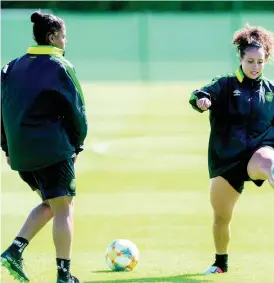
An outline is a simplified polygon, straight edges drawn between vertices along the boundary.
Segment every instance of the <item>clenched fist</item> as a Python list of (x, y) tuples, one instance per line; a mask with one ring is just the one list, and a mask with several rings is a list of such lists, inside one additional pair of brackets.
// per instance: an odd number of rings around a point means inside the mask
[(209, 110), (208, 109), (211, 105), (211, 101), (207, 98), (202, 98), (198, 100), (197, 99), (196, 105), (203, 111)]

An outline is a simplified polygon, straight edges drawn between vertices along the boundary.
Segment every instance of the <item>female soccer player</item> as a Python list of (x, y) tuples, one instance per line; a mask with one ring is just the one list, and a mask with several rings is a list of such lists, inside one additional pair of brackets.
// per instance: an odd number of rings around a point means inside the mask
[(246, 26), (246, 28), (236, 31), (233, 38), (233, 43), (236, 47), (240, 57), (240, 66), (234, 74), (217, 77), (209, 84), (193, 92), (189, 102), (196, 111), (203, 112), (209, 109), (211, 130), (209, 142), (208, 157), (209, 174), (211, 179), (210, 200), (214, 212), (213, 231), (216, 253), (215, 263), (206, 270), (204, 274), (228, 272), (228, 248), (230, 237), (230, 224), (234, 207), (242, 192), (246, 181), (253, 181), (257, 186), (261, 186), (266, 179), (274, 189), (274, 82), (267, 79), (262, 74), (265, 65), (270, 59), (274, 52), (274, 37), (272, 33), (261, 27)]
[(11, 245), (1, 256), (1, 262), (19, 282), (28, 282), (29, 279), (24, 270), (23, 265), (22, 253), (34, 236), (53, 218), (53, 238), (56, 250), (56, 258), (58, 274), (57, 283), (79, 283), (79, 280), (70, 274), (70, 265), (73, 223), (73, 199), (76, 194), (74, 164), (77, 155), (81, 150), (87, 134), (87, 125), (84, 102), (82, 91), (72, 66), (63, 56), (66, 42), (66, 28), (63, 20), (51, 14), (44, 14), (38, 11), (30, 15), (33, 23), (33, 33), (37, 46), (30, 46), (25, 55), (12, 61), (3, 68), (1, 74), (2, 87), (1, 106), (1, 146), (12, 169), (18, 171), (20, 176), (35, 191), (42, 197), (43, 202), (34, 208), (30, 213), (19, 233)]

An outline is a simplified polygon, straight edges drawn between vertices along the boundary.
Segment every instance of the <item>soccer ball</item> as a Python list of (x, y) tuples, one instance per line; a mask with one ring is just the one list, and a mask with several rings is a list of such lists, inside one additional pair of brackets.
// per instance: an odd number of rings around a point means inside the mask
[(134, 269), (138, 262), (139, 258), (139, 252), (137, 247), (132, 241), (125, 239), (117, 239), (112, 242), (107, 248), (105, 254), (106, 261), (109, 268), (113, 271), (130, 271)]

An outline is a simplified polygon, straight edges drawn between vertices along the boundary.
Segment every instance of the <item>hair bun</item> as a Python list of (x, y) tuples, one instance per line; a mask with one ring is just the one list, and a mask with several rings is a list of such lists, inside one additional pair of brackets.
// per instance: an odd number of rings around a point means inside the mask
[(32, 13), (31, 18), (31, 22), (35, 24), (36, 23), (40, 22), (43, 18), (43, 13), (40, 12), (40, 11), (36, 11)]

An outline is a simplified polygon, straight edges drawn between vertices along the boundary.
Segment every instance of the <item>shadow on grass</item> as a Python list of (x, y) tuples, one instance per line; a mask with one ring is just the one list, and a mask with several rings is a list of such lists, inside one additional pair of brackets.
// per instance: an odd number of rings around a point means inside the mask
[[(94, 280), (82, 282), (85, 283), (103, 283), (101, 282), (108, 283), (127, 283), (125, 282), (132, 283), (142, 283), (163, 282), (167, 282), (176, 283), (180, 282), (185, 283), (209, 283), (214, 281), (209, 280), (208, 276), (203, 276), (203, 275), (199, 273), (200, 274), (185, 274), (173, 276), (165, 277), (153, 277), (129, 279), (124, 279), (108, 280), (110, 279), (104, 280), (105, 279), (98, 280), (92, 281)], [(107, 274), (112, 273), (112, 271), (106, 270), (103, 270), (99, 271), (95, 271), (92, 273), (101, 273), (101, 274), (105, 273)], [(201, 278), (195, 278), (199, 276)], [(206, 279), (204, 278), (207, 277)]]

